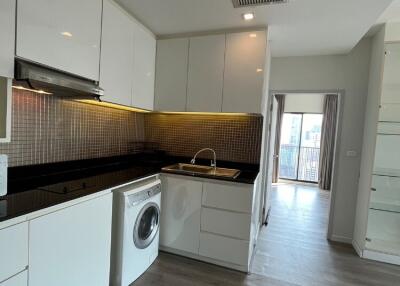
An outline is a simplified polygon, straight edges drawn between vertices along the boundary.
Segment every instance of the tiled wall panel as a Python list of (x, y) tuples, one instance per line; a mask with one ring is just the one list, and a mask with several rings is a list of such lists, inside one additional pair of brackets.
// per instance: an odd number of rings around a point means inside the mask
[[(262, 117), (252, 116), (224, 115), (186, 114), (146, 114), (87, 104), (50, 95), (38, 95), (28, 91), (14, 90), (12, 106), (13, 110), (12, 117), (11, 143), (0, 144), (0, 154), (7, 154), (9, 158), (9, 166), (18, 166), (84, 159), (130, 154), (135, 146), (134, 142), (140, 142), (144, 141), (155, 142), (158, 147), (173, 155), (191, 157), (199, 149), (207, 147), (215, 149), (219, 160), (223, 160), (247, 163), (259, 163), (262, 131)], [(206, 153), (199, 157), (210, 158)]]
[(128, 154), (130, 150), (131, 142), (144, 141), (144, 133), (143, 126), (144, 114), (98, 106), (91, 105), (47, 95), (38, 95), (27, 91), (13, 90), (13, 103), (11, 143), (0, 144), (0, 154), (7, 154), (9, 158), (9, 166), (15, 166), (28, 165), (73, 160)]
[[(155, 114), (146, 115), (145, 120), (145, 136), (147, 141), (159, 143), (160, 148), (167, 151), (172, 155), (192, 157), (197, 151), (203, 148), (211, 148), (215, 150), (217, 154), (217, 159), (245, 163), (259, 163), (260, 158), (262, 134), (262, 116), (224, 115), (194, 114)], [(205, 153), (198, 156), (204, 158), (211, 158), (210, 154)]]

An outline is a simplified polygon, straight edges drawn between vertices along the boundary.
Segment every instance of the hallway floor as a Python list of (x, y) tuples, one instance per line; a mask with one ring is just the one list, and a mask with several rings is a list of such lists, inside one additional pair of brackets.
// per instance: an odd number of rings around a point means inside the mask
[(191, 285), (267, 286), (296, 285), (306, 286), (317, 285), (326, 286), (341, 285), (367, 285), (391, 286), (400, 285), (400, 267), (361, 259), (356, 254), (351, 246), (335, 243), (331, 243), (326, 240), (326, 230), (328, 218), (329, 192), (321, 191), (316, 186), (287, 183), (275, 185), (271, 195), (272, 206), (268, 226), (261, 231), (252, 267), (252, 274), (249, 275), (177, 256), (161, 253), (158, 259), (146, 273), (133, 285), (137, 286), (168, 285), (178, 286)]

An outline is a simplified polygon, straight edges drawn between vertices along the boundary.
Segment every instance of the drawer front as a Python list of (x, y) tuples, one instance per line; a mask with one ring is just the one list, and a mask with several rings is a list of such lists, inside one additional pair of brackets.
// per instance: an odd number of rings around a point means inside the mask
[(200, 233), (200, 242), (199, 255), (210, 258), (238, 265), (246, 266), (248, 263), (249, 246), (249, 242), (220, 236), (212, 234), (206, 233)]
[(26, 270), (21, 273), (7, 280), (2, 283), (0, 283), (0, 286), (26, 286), (28, 285), (27, 276), (27, 272)]
[(28, 223), (23, 223), (13, 226), (0, 230), (0, 281), (3, 281), (12, 276), (22, 271), (27, 267), (28, 263)]
[(201, 230), (204, 231), (227, 236), (244, 240), (250, 240), (251, 215), (243, 213), (238, 213), (227, 211), (215, 209), (206, 208), (202, 208), (201, 221)]
[(203, 192), (202, 205), (208, 207), (222, 209), (239, 212), (248, 213), (250, 214), (252, 210), (253, 185), (229, 184), (221, 184), (205, 182), (203, 186)]

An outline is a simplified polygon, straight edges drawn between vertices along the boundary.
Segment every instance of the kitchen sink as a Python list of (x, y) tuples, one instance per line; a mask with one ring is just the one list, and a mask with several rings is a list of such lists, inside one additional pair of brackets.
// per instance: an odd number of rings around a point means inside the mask
[(217, 177), (236, 178), (240, 174), (240, 170), (234, 169), (223, 168), (199, 165), (180, 163), (162, 168), (163, 171), (180, 174), (201, 175), (213, 176)]

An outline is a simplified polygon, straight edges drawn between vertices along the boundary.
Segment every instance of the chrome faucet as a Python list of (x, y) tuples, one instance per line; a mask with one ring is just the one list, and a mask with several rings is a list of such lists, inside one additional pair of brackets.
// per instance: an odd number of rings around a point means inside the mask
[(191, 159), (191, 164), (193, 164), (193, 166), (196, 162), (196, 158), (201, 152), (205, 151), (209, 151), (213, 152), (213, 157), (214, 157), (212, 161), (211, 162), (211, 167), (216, 168), (216, 153), (213, 149), (209, 148), (205, 148), (200, 150), (194, 155), (194, 156), (192, 160)]

